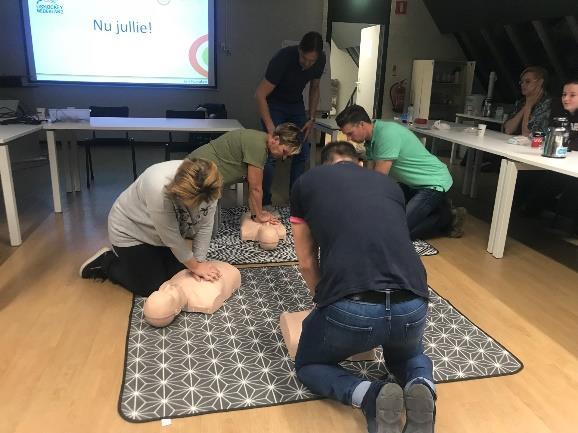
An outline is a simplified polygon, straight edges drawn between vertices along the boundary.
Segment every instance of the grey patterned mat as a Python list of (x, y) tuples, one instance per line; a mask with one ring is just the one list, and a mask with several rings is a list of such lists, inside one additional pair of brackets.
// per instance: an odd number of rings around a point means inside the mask
[[(240, 241), (240, 217), (248, 209), (244, 207), (235, 207), (221, 210), (222, 224), (216, 236), (211, 242), (207, 256), (211, 260), (218, 260), (233, 264), (254, 264), (279, 263), (297, 261), (294, 246), (291, 228), (289, 221), (290, 212), (288, 207), (276, 207), (287, 230), (287, 238), (279, 243), (278, 247), (272, 251), (266, 251), (260, 248), (258, 243), (250, 241)], [(416, 250), (422, 256), (438, 255), (438, 250), (424, 240), (418, 240), (413, 243)]]
[[(317, 398), (296, 379), (293, 362), (289, 359), (279, 327), (279, 314), (284, 311), (298, 311), (312, 307), (305, 285), (295, 266), (241, 269), (242, 286), (213, 316), (193, 313), (181, 313), (170, 326), (160, 329), (151, 327), (143, 320), (142, 309), (145, 298), (134, 298), (128, 331), (123, 382), (119, 402), (119, 412), (124, 419), (131, 422), (141, 422), (221, 411), (273, 405)], [(435, 381), (443, 382), (513, 374), (523, 367), (518, 359), (472, 323), (444, 299), (431, 291), (432, 298), (424, 342), (426, 352), (433, 360)], [(347, 368), (364, 378), (378, 378), (387, 372), (380, 352), (376, 362), (343, 363)]]

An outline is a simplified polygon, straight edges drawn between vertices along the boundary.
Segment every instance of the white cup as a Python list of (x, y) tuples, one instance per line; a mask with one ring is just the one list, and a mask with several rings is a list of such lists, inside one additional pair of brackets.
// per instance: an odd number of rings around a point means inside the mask
[(46, 120), (46, 108), (37, 108), (36, 111), (37, 120), (42, 121)]
[(477, 127), (477, 135), (480, 136), (484, 136), (486, 128), (487, 125), (485, 124), (480, 123)]

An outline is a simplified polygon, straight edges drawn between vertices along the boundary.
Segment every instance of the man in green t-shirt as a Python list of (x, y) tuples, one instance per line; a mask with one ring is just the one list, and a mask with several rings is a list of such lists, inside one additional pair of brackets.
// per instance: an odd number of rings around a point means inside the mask
[(372, 121), (362, 106), (352, 105), (341, 112), (336, 119), (338, 126), (348, 139), (357, 142), (364, 142), (367, 159), (374, 170), (393, 177), (399, 182), (406, 196), (406, 209), (407, 221), (412, 239), (425, 239), (436, 235), (443, 234), (453, 237), (460, 237), (463, 233), (462, 226), (465, 213), (465, 208), (451, 209), (446, 194), (454, 182), (446, 166), (436, 157), (428, 152), (418, 138), (407, 128), (395, 122), (386, 122), (379, 120)]
[(289, 123), (284, 123), (277, 126), (272, 134), (250, 129), (240, 129), (228, 132), (200, 147), (189, 154), (188, 158), (197, 158), (211, 161), (215, 163), (222, 177), (224, 186), (241, 182), (247, 179), (249, 187), (248, 205), (253, 219), (258, 222), (279, 222), (268, 212), (263, 210), (262, 205), (263, 188), (262, 190), (263, 170), (269, 156), (278, 159), (294, 155), (300, 151), (300, 143), (299, 138), (300, 130), (296, 125)]

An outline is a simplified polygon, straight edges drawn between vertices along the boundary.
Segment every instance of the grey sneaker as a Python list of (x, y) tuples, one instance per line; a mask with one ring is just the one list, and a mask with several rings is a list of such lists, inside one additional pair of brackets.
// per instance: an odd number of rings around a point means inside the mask
[(402, 433), (402, 415), (404, 408), (404, 400), (402, 387), (395, 383), (386, 383), (381, 389), (376, 400), (376, 418), (377, 433)]
[(464, 232), (463, 227), (467, 214), (467, 210), (463, 207), (457, 207), (451, 209), (452, 215), (452, 222), (450, 231), (447, 237), (455, 238), (459, 238), (463, 236)]
[(413, 384), (405, 393), (406, 423), (402, 433), (433, 433), (435, 420), (435, 404), (433, 396), (429, 388), (423, 384)]
[(99, 250), (82, 264), (79, 270), (79, 276), (84, 279), (100, 279), (105, 280), (107, 277), (103, 267), (106, 256), (110, 254), (114, 254), (110, 247), (104, 247)]

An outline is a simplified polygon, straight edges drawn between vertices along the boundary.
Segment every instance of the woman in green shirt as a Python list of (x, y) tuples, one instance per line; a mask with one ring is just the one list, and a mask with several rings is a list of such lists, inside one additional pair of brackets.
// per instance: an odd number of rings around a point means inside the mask
[(249, 187), (248, 205), (255, 220), (261, 223), (268, 222), (279, 222), (268, 212), (263, 210), (262, 203), (263, 190), (262, 185), (264, 167), (269, 156), (281, 160), (300, 152), (300, 129), (292, 123), (284, 123), (277, 126), (272, 134), (250, 129), (240, 129), (228, 132), (195, 150), (190, 154), (188, 158), (198, 158), (214, 162), (223, 178), (223, 185), (228, 185), (241, 182), (247, 179)]

